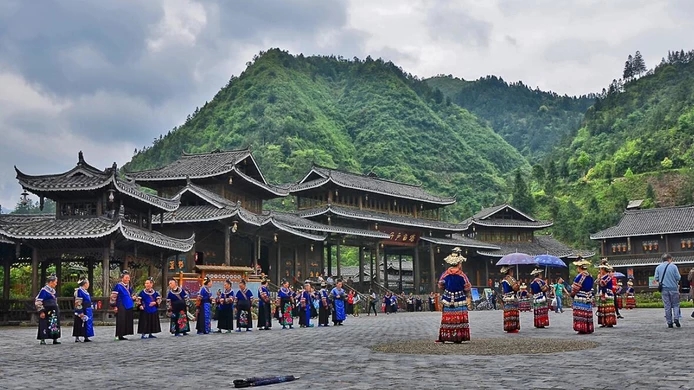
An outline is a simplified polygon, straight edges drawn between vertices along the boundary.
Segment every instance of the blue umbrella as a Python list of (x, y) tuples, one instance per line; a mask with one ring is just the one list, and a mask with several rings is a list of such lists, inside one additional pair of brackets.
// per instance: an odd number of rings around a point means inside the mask
[(627, 276), (620, 272), (614, 272), (614, 276), (617, 278), (624, 278)]
[(561, 267), (566, 268), (567, 266), (560, 258), (547, 254), (543, 255), (539, 255), (534, 258), (535, 261), (538, 266), (553, 267)]
[(536, 263), (533, 257), (527, 254), (521, 253), (516, 252), (516, 253), (507, 254), (500, 259), (496, 264), (497, 266), (512, 265), (535, 265)]

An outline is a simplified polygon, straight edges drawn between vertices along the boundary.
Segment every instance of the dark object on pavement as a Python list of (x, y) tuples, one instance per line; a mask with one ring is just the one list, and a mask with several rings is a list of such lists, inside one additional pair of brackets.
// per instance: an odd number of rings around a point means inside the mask
[(279, 376), (257, 377), (250, 377), (252, 378), (234, 380), (233, 382), (235, 388), (242, 388), (260, 386), (274, 384), (278, 383), (291, 382), (300, 378), (292, 375), (286, 376)]

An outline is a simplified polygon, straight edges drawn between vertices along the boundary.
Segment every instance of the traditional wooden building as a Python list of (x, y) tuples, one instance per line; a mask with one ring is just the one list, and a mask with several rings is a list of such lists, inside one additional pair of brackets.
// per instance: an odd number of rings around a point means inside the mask
[[(463, 225), (441, 221), (441, 208), (455, 203), (455, 199), (436, 196), (417, 186), (381, 179), (373, 174), (363, 175), (315, 166), (296, 184), (289, 187), (289, 192), (296, 197), (297, 215), (328, 225), (353, 228), (384, 233), (388, 238), (364, 240), (360, 237), (354, 240), (328, 240), (327, 270), (332, 271), (332, 246), (336, 249), (337, 273), (340, 274), (340, 251), (342, 246), (359, 246), (359, 268), (365, 271), (359, 273), (359, 284), (364, 283), (364, 275), (375, 276), (376, 282), (381, 283), (381, 277), (386, 288), (391, 288), (385, 259), (393, 255), (409, 258), (413, 263), (413, 286), (415, 291), (424, 292), (427, 285), (431, 289), (436, 288), (437, 276), (443, 269), (442, 259), (452, 247), (461, 246), (468, 255), (479, 249), (492, 250), (499, 248), (495, 245), (484, 243), (458, 234), (467, 228)], [(367, 273), (364, 265), (365, 250), (370, 253), (370, 266)], [(375, 267), (381, 269), (383, 273), (374, 270), (374, 257), (376, 261)]]
[(263, 272), (276, 281), (284, 277), (297, 283), (322, 273), (324, 265), (324, 242), (329, 239), (352, 240), (356, 237), (369, 238), (386, 238), (386, 234), (354, 228), (327, 225), (301, 218), (295, 214), (263, 210), (264, 201), (289, 195), (286, 189), (267, 183), (249, 149), (194, 154), (185, 154), (172, 163), (160, 168), (137, 172), (130, 172), (126, 174), (140, 185), (153, 189), (161, 196), (170, 196), (180, 202), (180, 207), (174, 211), (166, 211), (154, 222), (162, 232), (176, 237), (185, 236), (195, 233), (197, 238), (193, 249), (188, 253), (169, 259), (168, 267), (170, 272), (192, 272), (196, 265), (246, 267)]
[(95, 267), (101, 267), (102, 280), (92, 284), (91, 288), (97, 285), (104, 291), (110, 291), (110, 271), (112, 267), (149, 266), (151, 271), (160, 269), (164, 258), (172, 253), (187, 252), (193, 247), (195, 234), (177, 238), (168, 236), (152, 229), (152, 216), (164, 212), (172, 212), (179, 208), (179, 201), (148, 194), (132, 182), (119, 177), (116, 164), (103, 170), (94, 167), (86, 162), (80, 151), (77, 164), (74, 168), (64, 173), (36, 176), (26, 174), (16, 168), (17, 178), (27, 197), (27, 191), (38, 196), (42, 207), (46, 198), (56, 202), (56, 212), (52, 215), (0, 215), (0, 235), (4, 246), (15, 245), (14, 258), (5, 263), (5, 271), (13, 265), (28, 261), (32, 267), (32, 279), (31, 294), (36, 295), (45, 277), (46, 269), (51, 264), (55, 265), (56, 275), (61, 278), (63, 262), (82, 263), (93, 281)]
[[(475, 277), (479, 285), (493, 286), (501, 277), (495, 264), (505, 255), (518, 252), (534, 256), (545, 254), (553, 255), (563, 260), (567, 263), (579, 256), (587, 257), (594, 256), (593, 252), (575, 250), (563, 244), (548, 234), (543, 234), (538, 232), (553, 225), (552, 221), (540, 221), (508, 204), (503, 204), (493, 207), (485, 208), (466, 220), (462, 224), (465, 228), (463, 233), (466, 237), (478, 240), (485, 243), (494, 244), (497, 248), (493, 250), (480, 249), (466, 267)], [(560, 276), (568, 278), (568, 268), (553, 268), (548, 271), (548, 277), (554, 278)], [(530, 280), (529, 272), (533, 266), (522, 267), (517, 277), (521, 280)]]
[(610, 264), (626, 275), (634, 278), (635, 288), (640, 289), (655, 288), (656, 284), (652, 284), (655, 267), (661, 263), (661, 255), (666, 252), (671, 254), (682, 275), (686, 275), (694, 264), (694, 206), (683, 206), (662, 208), (626, 210), (617, 225), (591, 235), (591, 239), (599, 243), (602, 256), (607, 257)]

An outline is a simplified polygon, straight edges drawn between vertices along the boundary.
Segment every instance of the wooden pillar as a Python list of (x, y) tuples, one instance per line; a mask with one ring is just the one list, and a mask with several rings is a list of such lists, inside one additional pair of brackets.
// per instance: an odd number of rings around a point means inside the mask
[(400, 254), (399, 257), (399, 292), (402, 293), (403, 291), (403, 281), (402, 258), (402, 254)]
[(60, 297), (60, 293), (62, 281), (62, 259), (57, 259), (56, 262), (56, 275), (58, 282), (59, 286), (56, 290), (56, 296)]
[(39, 283), (38, 279), (39, 279), (38, 273), (39, 269), (39, 253), (37, 249), (33, 247), (32, 252), (32, 297), (37, 297), (39, 288)]
[(390, 289), (389, 286), (388, 266), (387, 255), (387, 250), (384, 246), (383, 251), (383, 261), (384, 281), (384, 285), (386, 289)]
[(414, 282), (414, 286), (415, 294), (421, 294), (420, 288), (420, 284), (421, 272), (419, 262), (419, 247), (418, 245), (414, 247), (413, 258), (413, 266)]
[(310, 249), (310, 243), (306, 243), (305, 245), (304, 243), (304, 258), (302, 268), (302, 277), (304, 280), (309, 279), (310, 275), (310, 264), (313, 260), (312, 255), (312, 253)]
[(280, 281), (282, 277), (281, 276), (281, 263), (282, 265), (281, 258), (281, 244), (277, 242), (276, 247), (277, 245), (276, 252), (276, 276), (275, 283), (278, 287), (279, 286), (281, 285)]
[(358, 276), (359, 280), (360, 288), (363, 289), (364, 278), (364, 274), (363, 270), (364, 266), (364, 247), (360, 246), (359, 249), (359, 272)]
[[(375, 270), (375, 276), (376, 282), (380, 284), (381, 281), (380, 274), (379, 264), (380, 260), (380, 250), (379, 252), (380, 247), (378, 243), (376, 243), (375, 250), (375, 267), (372, 268), (372, 270)], [(373, 261), (372, 264), (373, 266)]]
[(333, 245), (329, 244), (327, 246), (327, 274), (328, 276), (332, 276), (332, 246)]
[(102, 267), (102, 296), (107, 297), (110, 295), (110, 248), (103, 248)]
[[(168, 281), (169, 275), (168, 277), (169, 266), (168, 262), (163, 258), (163, 254), (160, 255), (160, 260), (162, 265), (161, 280), (161, 293), (165, 299), (168, 286)], [(174, 262), (177, 263), (179, 254), (176, 254)]]
[(253, 263), (254, 270), (257, 268), (261, 253), (261, 237), (259, 236), (257, 236), (256, 243), (256, 250), (254, 258), (254, 265)]
[[(39, 290), (44, 283), (45, 285), (45, 282), (47, 278), (47, 272), (48, 262), (46, 261), (39, 261), (40, 276), (38, 282), (38, 284)], [(38, 295), (38, 290), (37, 293)]]
[(224, 229), (224, 235), (225, 233), (224, 242), (225, 248), (224, 257), (225, 265), (230, 266), (231, 258), (230, 238), (231, 234), (231, 229), (229, 226), (225, 226)]
[[(151, 208), (148, 208), (148, 214), (147, 218), (148, 224), (148, 229), (151, 233), (152, 231), (152, 213)], [(163, 210), (162, 213), (163, 215)]]
[(321, 242), (319, 246), (317, 243), (316, 247), (320, 247), (321, 249), (319, 253), (320, 259), (320, 272), (321, 276), (326, 276), (328, 275), (324, 274), (325, 270), (325, 251), (324, 247), (322, 243)]
[(374, 272), (374, 254), (373, 250), (370, 249), (369, 251), (370, 267), (370, 287), (372, 287), (375, 279)]
[[(484, 260), (485, 264), (485, 281), (484, 285), (486, 286), (486, 285), (489, 281), (489, 263), (488, 259), (485, 258)], [(493, 283), (492, 286), (489, 286), (493, 288)]]
[(340, 262), (341, 258), (341, 245), (339, 237), (338, 237), (336, 249), (336, 258), (337, 274), (338, 278), (341, 277), (341, 266)]
[(93, 295), (94, 269), (94, 261), (91, 259), (87, 261), (87, 279), (88, 279), (90, 283), (89, 285), (88, 292)]
[(3, 280), (3, 300), (7, 301), (10, 296), (10, 279), (11, 265), (12, 261), (9, 257), (5, 259), (3, 265), (4, 269)]
[(430, 262), (430, 287), (432, 292), (436, 292), (437, 291), (436, 272), (434, 247), (432, 243), (429, 244)]
[(293, 277), (299, 282), (300, 282), (297, 276), (298, 276), (298, 272), (299, 270), (297, 265), (298, 257), (298, 249), (295, 245), (294, 247), (293, 256)]

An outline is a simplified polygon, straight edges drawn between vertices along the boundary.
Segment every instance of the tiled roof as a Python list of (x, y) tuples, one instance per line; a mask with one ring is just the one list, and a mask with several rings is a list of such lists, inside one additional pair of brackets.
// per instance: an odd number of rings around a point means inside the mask
[[(514, 207), (508, 204), (503, 204), (501, 205), (495, 206), (483, 209), (471, 217), (462, 222), (461, 225), (467, 228), (473, 224), (481, 226), (492, 227), (502, 227), (525, 228), (542, 229), (553, 225), (552, 221), (540, 221), (526, 214)], [(522, 219), (494, 218), (495, 215), (501, 211), (505, 211), (506, 210), (510, 210), (522, 217)]]
[[(332, 181), (337, 186), (370, 192), (384, 195), (397, 197), (441, 205), (447, 205), (455, 203), (455, 198), (440, 197), (427, 192), (421, 186), (408, 184), (377, 178), (371, 175), (363, 175), (332, 169), (315, 166), (311, 170), (300, 183), (290, 188), (290, 192), (299, 192), (304, 190), (318, 187), (324, 184), (328, 181)], [(307, 181), (307, 178), (314, 173), (318, 175), (323, 179)]]
[(77, 239), (92, 239), (106, 237), (117, 232), (127, 239), (163, 248), (182, 252), (186, 252), (193, 248), (194, 235), (187, 239), (179, 239), (166, 236), (158, 232), (152, 232), (124, 223), (120, 220), (113, 220), (105, 218), (87, 218), (49, 219), (29, 218), (25, 221), (8, 221), (4, 219), (0, 220), (0, 235), (13, 239), (32, 240)]
[(154, 169), (128, 173), (127, 175), (137, 180), (156, 181), (183, 179), (189, 178), (196, 179), (211, 177), (231, 172), (235, 165), (251, 155), (250, 149), (241, 149), (243, 150), (219, 151), (215, 151), (210, 153), (194, 154), (184, 154), (177, 160), (163, 167)]
[[(478, 251), (478, 254), (490, 257), (500, 258), (505, 255), (517, 252), (524, 253), (533, 256), (544, 254), (549, 254), (557, 257), (564, 258), (574, 257), (578, 251), (567, 246), (552, 237), (548, 235), (536, 235), (532, 242), (511, 242), (497, 243), (501, 250), (495, 251)], [(589, 253), (583, 253), (584, 257), (588, 257)]]
[(15, 243), (15, 242), (1, 235), (0, 236), (0, 244), (7, 244), (14, 245)]
[[(239, 211), (235, 208), (219, 208), (212, 205), (201, 205), (197, 206), (182, 206), (174, 212), (170, 212), (164, 213), (164, 224), (179, 223), (195, 223), (221, 220), (235, 216)], [(159, 224), (161, 220), (159, 216), (153, 216), (152, 219), (154, 224)]]
[(465, 247), (474, 248), (495, 250), (499, 250), (501, 248), (497, 245), (487, 243), (462, 236), (453, 234), (451, 238), (446, 238), (432, 237), (422, 236), (420, 239), (424, 241), (439, 245), (454, 247)]
[[(610, 259), (608, 263), (614, 267), (625, 267), (648, 266), (656, 266), (663, 262), (660, 257), (648, 257), (646, 258), (620, 259)], [(694, 255), (687, 255), (679, 256), (673, 254), (673, 263), (678, 264), (690, 264), (694, 263)]]
[(289, 191), (285, 188), (280, 186), (271, 185), (267, 183), (259, 181), (247, 175), (234, 167), (233, 172), (247, 182), (255, 186), (265, 190), (278, 197), (283, 197), (289, 195)]
[(366, 210), (362, 210), (331, 205), (327, 205), (318, 208), (302, 210), (297, 214), (302, 217), (308, 218), (326, 214), (330, 214), (340, 216), (345, 218), (369, 221), (429, 229), (448, 231), (464, 231), (466, 227), (456, 224), (438, 221), (382, 213)]
[(296, 229), (318, 232), (333, 233), (364, 237), (386, 239), (390, 237), (388, 234), (377, 231), (351, 228), (333, 225), (328, 225), (320, 223), (304, 218), (302, 218), (295, 214), (276, 212), (269, 214), (279, 222)]
[(193, 184), (188, 181), (186, 186), (179, 191), (174, 197), (174, 199), (180, 199), (182, 195), (188, 192), (192, 193), (214, 206), (218, 208), (227, 207), (236, 207), (235, 203), (229, 200), (218, 194), (204, 188), (200, 186)]
[(321, 242), (327, 240), (327, 235), (321, 235), (309, 233), (302, 231), (280, 222), (275, 219), (270, 217), (262, 225), (268, 224), (273, 226), (280, 230), (293, 235), (307, 239), (313, 241)]
[(626, 210), (617, 225), (591, 235), (591, 239), (595, 240), (611, 238), (667, 234), (694, 232), (694, 206), (684, 206), (680, 207), (657, 208), (641, 210)]
[(180, 202), (145, 193), (134, 183), (119, 179), (117, 175), (117, 166), (115, 165), (102, 171), (88, 164), (84, 160), (82, 152), (79, 152), (78, 164), (70, 171), (60, 174), (34, 176), (25, 174), (15, 167), (18, 181), (23, 188), (38, 194), (54, 192), (83, 191), (91, 191), (110, 187), (123, 194), (155, 207), (163, 211), (172, 211), (178, 208)]

